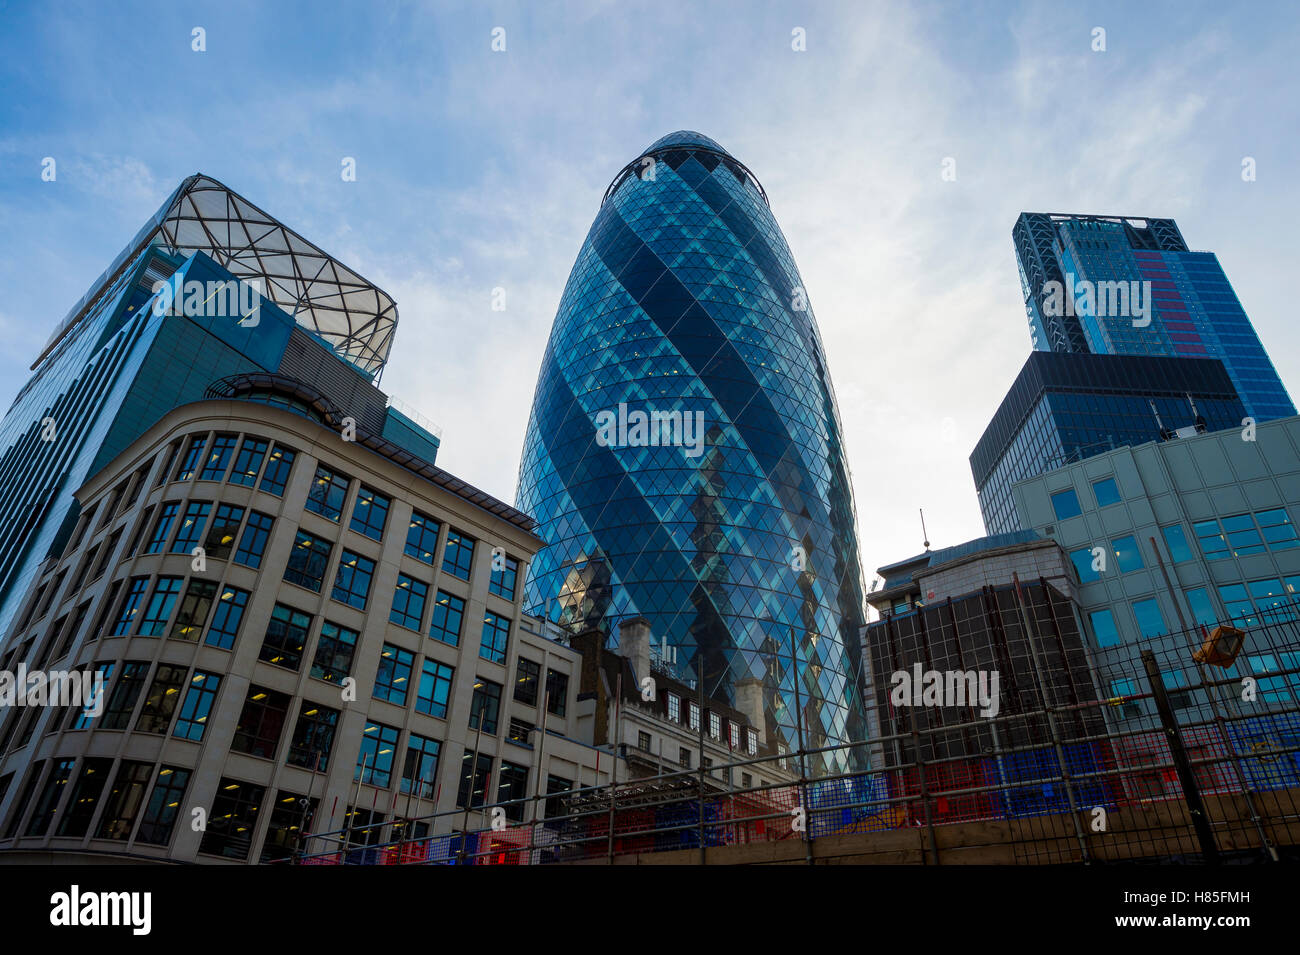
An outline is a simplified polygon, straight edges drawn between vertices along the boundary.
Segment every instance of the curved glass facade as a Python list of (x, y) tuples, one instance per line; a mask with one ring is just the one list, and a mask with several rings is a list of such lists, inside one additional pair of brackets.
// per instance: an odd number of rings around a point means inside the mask
[(572, 269), (544, 355), (520, 468), (517, 506), (537, 519), (545, 546), (532, 565), (526, 587), (527, 609), (579, 629), (597, 627), (616, 637), (617, 621), (639, 614), (649, 619), (655, 643), (676, 648), (676, 669), (688, 681), (703, 671), (705, 693), (736, 701), (738, 686), (748, 679), (760, 681), (767, 736), (794, 748), (799, 735), (793, 714), (802, 707), (805, 744), (815, 746), (865, 738), (865, 726), (858, 682), (863, 601), (853, 501), (837, 409), (817, 326), (791, 254), (753, 174), (714, 141), (695, 132), (676, 132), (657, 141), (615, 178)]

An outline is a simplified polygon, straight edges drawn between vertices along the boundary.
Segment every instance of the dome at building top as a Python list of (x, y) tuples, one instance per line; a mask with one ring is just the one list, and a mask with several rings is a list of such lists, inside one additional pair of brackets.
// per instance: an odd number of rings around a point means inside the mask
[(679, 130), (661, 137), (643, 151), (642, 155), (673, 146), (700, 146), (730, 155), (723, 147), (714, 140), (698, 132), (689, 130)]

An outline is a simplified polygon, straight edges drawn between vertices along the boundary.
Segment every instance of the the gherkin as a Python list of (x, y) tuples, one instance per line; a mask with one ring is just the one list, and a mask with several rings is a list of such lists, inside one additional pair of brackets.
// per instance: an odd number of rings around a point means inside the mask
[[(703, 668), (706, 693), (734, 698), (737, 684), (748, 677), (760, 680), (769, 741), (795, 748), (796, 671), (806, 746), (863, 739), (865, 725), (858, 678), (863, 602), (853, 501), (839, 417), (818, 329), (794, 261), (755, 176), (711, 138), (682, 130), (655, 142), (613, 179), (569, 277), (542, 362), (520, 468), (518, 506), (538, 519), (545, 546), (530, 568), (526, 588), (529, 608), (580, 629), (595, 626), (616, 637), (618, 621), (638, 614), (649, 619), (654, 639), (676, 648), (677, 669), (688, 680)], [(649, 429), (666, 443), (647, 443), (645, 430), (605, 428), (615, 416), (634, 424), (639, 410), (661, 422), (680, 412), (683, 431)], [(691, 445), (691, 429), (702, 412), (703, 438)], [(828, 765), (859, 764), (840, 753)]]

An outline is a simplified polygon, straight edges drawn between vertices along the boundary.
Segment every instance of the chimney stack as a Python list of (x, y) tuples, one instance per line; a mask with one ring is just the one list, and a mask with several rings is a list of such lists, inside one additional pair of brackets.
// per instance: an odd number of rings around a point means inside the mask
[(650, 622), (644, 617), (639, 616), (619, 622), (619, 653), (630, 662), (638, 682), (650, 675), (650, 645), (651, 641)]

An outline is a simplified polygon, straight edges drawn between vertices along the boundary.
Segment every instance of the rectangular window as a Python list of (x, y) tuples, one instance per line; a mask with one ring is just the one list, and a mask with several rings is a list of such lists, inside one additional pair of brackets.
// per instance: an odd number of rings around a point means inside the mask
[(283, 496), (295, 457), (295, 451), (276, 443), (267, 461), (266, 468), (260, 484), (260, 490), (278, 496)]
[(381, 540), (385, 526), (390, 504), (389, 498), (370, 488), (362, 486), (357, 494), (349, 529), (376, 540)]
[(1099, 508), (1120, 502), (1121, 498), (1115, 480), (1110, 477), (1092, 483), (1094, 494)]
[(164, 463), (158, 472), (154, 484), (155, 488), (163, 485), (168, 479), (177, 460), (180, 451), (181, 441), (175, 441), (170, 444), (166, 450), (165, 454), (162, 458)]
[(414, 657), (412, 653), (404, 649), (385, 643), (382, 648), (373, 694), (374, 698), (387, 701), (399, 706), (405, 706), (413, 665)]
[(1165, 544), (1170, 556), (1171, 562), (1180, 563), (1192, 559), (1192, 554), (1182, 524), (1173, 524), (1161, 527)]
[(204, 543), (205, 556), (209, 559), (226, 560), (232, 551), (244, 513), (244, 508), (228, 504), (222, 504), (218, 507)]
[(1293, 548), (1300, 545), (1295, 528), (1284, 508), (1279, 508), (1255, 513), (1255, 517), (1267, 546), (1271, 550), (1279, 550)]
[(44, 766), (44, 761), (37, 761), (30, 768), (26, 784), (18, 800), (11, 809), (10, 819), (5, 831), (5, 839), (11, 838), (17, 834), (24, 813), (34, 794)]
[(268, 441), (246, 435), (234, 462), (229, 479), (230, 484), (250, 487), (254, 486), (268, 447)]
[(1290, 608), (1284, 596), (1281, 580), (1277, 578), (1270, 578), (1261, 580), (1249, 581), (1247, 585), (1251, 598), (1257, 610), (1262, 614), (1267, 622), (1274, 622), (1280, 619), (1287, 619), (1287, 612)]
[(1234, 556), (1246, 556), (1251, 554), (1262, 553), (1265, 549), (1251, 514), (1241, 514), (1223, 518), (1221, 524), (1227, 536), (1227, 543)]
[(136, 836), (137, 842), (164, 846), (169, 844), (175, 823), (179, 815), (191, 774), (190, 770), (176, 767), (162, 766), (159, 770)]
[(504, 664), (506, 660), (508, 639), (511, 621), (490, 611), (485, 613), (482, 631), (479, 656), (492, 662)]
[(208, 818), (207, 826), (199, 847), (199, 852), (239, 860), (247, 860), (265, 793), (264, 787), (225, 777), (220, 782)]
[(203, 468), (199, 476), (199, 480), (223, 482), (239, 437), (234, 434), (217, 434), (207, 454)]
[(267, 831), (260, 856), (260, 864), (289, 861), (298, 849), (301, 832), (305, 829), (310, 830), (312, 820), (319, 801), (314, 798), (310, 799), (295, 793), (279, 790), (273, 805)]
[(739, 750), (741, 745), (740, 732), (740, 727), (733, 721), (728, 719), (728, 737), (729, 747), (733, 750)]
[(1092, 582), (1100, 579), (1100, 572), (1094, 569), (1094, 556), (1090, 547), (1085, 547), (1080, 549), (1070, 552), (1070, 558), (1077, 572), (1080, 583)]
[(667, 711), (668, 719), (675, 723), (679, 723), (681, 719), (681, 698), (676, 694), (671, 692), (667, 694)]
[(440, 745), (438, 741), (412, 733), (409, 737), (400, 789), (404, 793), (413, 793), (420, 798), (433, 798), (436, 790), (436, 777)]
[(1090, 617), (1096, 641), (1097, 647), (1102, 648), (1119, 645), (1120, 639), (1110, 608), (1091, 612)]
[(303, 531), (299, 530), (284, 573), (284, 580), (318, 593), (321, 589), (332, 546), (330, 542)]
[(1120, 574), (1142, 569), (1144, 565), (1135, 537), (1130, 535), (1110, 541), (1115, 555)]
[(359, 808), (348, 805), (343, 816), (343, 823), (347, 830), (347, 847), (378, 846), (384, 839), (386, 814), (375, 810)]
[(55, 761), (28, 824), (25, 836), (44, 836), (55, 816), (59, 801), (64, 794), (75, 764), (75, 759), (68, 758)]
[(644, 752), (648, 753), (652, 751), (652, 737), (648, 732), (638, 731), (638, 749)]
[(442, 591), (438, 591), (432, 615), (429, 637), (458, 647), (464, 612), (464, 600)]
[(322, 625), (310, 674), (314, 678), (329, 682), (339, 683), (350, 674), (358, 636), (357, 631), (336, 624), (326, 620)]
[(343, 550), (331, 593), (331, 598), (360, 610), (365, 610), (375, 565), (373, 561), (347, 550)]
[(497, 792), (497, 803), (510, 803), (504, 806), (506, 818), (512, 821), (521, 822), (524, 817), (524, 801), (527, 797), (527, 785), (528, 769), (502, 760), (500, 768)]
[(696, 702), (692, 701), (688, 703), (688, 728), (694, 731), (699, 731), (701, 724), (701, 713), (699, 705)]
[(153, 775), (153, 767), (151, 763), (124, 760), (120, 765), (108, 796), (98, 832), (99, 838), (124, 841), (129, 838), (137, 813), (144, 800), (145, 791)]
[(179, 502), (164, 502), (161, 507), (151, 535), (145, 550), (146, 554), (162, 553), (169, 535), (172, 524), (179, 510)]
[[(145, 535), (147, 529), (151, 527), (152, 516), (155, 510), (155, 505), (149, 505), (144, 510), (138, 521), (135, 532), (123, 557), (124, 558), (137, 554)], [(106, 551), (102, 562), (106, 562), (108, 555)], [(97, 579), (99, 574), (92, 578)], [(159, 549), (163, 546), (160, 542)]]
[(135, 725), (136, 732), (156, 734), (166, 734), (181, 693), (188, 667), (160, 663), (156, 669), (153, 681), (147, 694)]
[(480, 728), (480, 713), (482, 717), (481, 732), (493, 735), (497, 732), (501, 695), (501, 685), (481, 678), (475, 681), (469, 721), (469, 729), (476, 730)]
[(268, 663), (296, 671), (300, 668), (303, 652), (311, 622), (310, 615), (281, 604), (275, 604), (258, 658)]
[(1164, 634), (1167, 630), (1156, 600), (1152, 598), (1133, 602), (1132, 606), (1141, 638), (1150, 638)]
[(381, 788), (386, 788), (390, 785), (392, 768), (400, 731), (396, 728), (373, 722), (367, 722), (363, 733), (354, 780)]
[(437, 546), (440, 524), (432, 518), (417, 511), (412, 514), (404, 549), (406, 554), (427, 564), (433, 565)]
[(107, 783), (113, 760), (106, 758), (85, 758), (82, 763), (82, 767), (63, 817), (56, 832), (57, 836), (80, 838), (86, 835)]
[(758, 736), (756, 731), (752, 728), (746, 728), (746, 751), (749, 756), (756, 756), (758, 751)]
[(493, 569), (490, 576), (489, 591), (505, 599), (513, 602), (517, 585), (518, 563), (515, 559), (505, 556), (501, 562), (501, 570), (496, 569), (498, 560), (494, 555), (493, 562)]
[[(97, 695), (92, 695), (83, 706), (70, 706), (71, 714), (68, 726), (68, 730), (82, 730), (88, 728), (93, 721), (99, 708), (100, 700)], [(114, 662), (105, 662), (98, 665), (97, 670), (102, 679), (101, 687), (107, 687), (112, 676), (115, 666)], [(98, 691), (102, 694), (105, 690)]]
[(207, 442), (207, 434), (195, 436), (190, 439), (189, 445), (174, 477), (173, 481), (188, 481), (193, 477), (202, 459), (204, 449)]
[(1207, 589), (1202, 587), (1187, 590), (1185, 594), (1195, 623), (1212, 628), (1217, 625), (1217, 615)]
[(679, 747), (679, 762), (682, 767), (686, 768), (690, 768), (692, 764), (691, 755), (691, 751), (688, 749), (683, 747)]
[(470, 580), (471, 568), (475, 541), (458, 531), (451, 529), (448, 534), (442, 568), (444, 572), (464, 580)]
[(139, 635), (148, 637), (161, 635), (165, 632), (172, 613), (184, 583), (184, 578), (171, 576), (160, 576), (157, 580), (146, 610), (141, 620)]
[(1221, 559), (1230, 555), (1226, 540), (1221, 531), (1217, 521), (1212, 519), (1193, 523), (1193, 527), (1198, 539), (1203, 554), (1207, 560)]
[(280, 736), (287, 718), (290, 697), (286, 694), (252, 684), (248, 690), (231, 744), (233, 750), (264, 759), (274, 759)]
[(425, 658), (423, 665), (415, 706), (415, 710), (445, 720), (454, 673), (453, 667)]
[(569, 679), (567, 675), (548, 668), (547, 675), (546, 695), (547, 699), (547, 711), (553, 715), (564, 718), (567, 710), (567, 696)]
[(1078, 501), (1076, 492), (1071, 488), (1051, 494), (1051, 499), (1055, 515), (1058, 520), (1064, 520), (1081, 514), (1081, 509)]
[(192, 501), (188, 504), (177, 535), (170, 548), (170, 553), (191, 553), (198, 543), (202, 536), (204, 526), (211, 508), (211, 502), (203, 501)]
[(305, 506), (306, 510), (319, 514), (329, 520), (337, 523), (341, 519), (342, 510), (350, 482), (350, 478), (322, 465), (318, 465)]
[(61, 659), (69, 653), (72, 649), (77, 637), (82, 634), (82, 625), (91, 605), (90, 601), (86, 601), (77, 607), (70, 624), (64, 634), (62, 641), (54, 659)]
[(196, 642), (204, 627), (216, 594), (216, 583), (195, 577), (190, 579), (184, 596), (181, 600), (175, 620), (168, 638)]
[(340, 711), (308, 700), (303, 700), (291, 743), (287, 760), (291, 764), (318, 772), (326, 772), (336, 732)]
[(221, 681), (219, 675), (196, 670), (191, 677), (172, 735), (177, 738), (198, 742), (203, 741), (207, 721), (211, 713)]
[(418, 632), (421, 627), (423, 613), (427, 596), (428, 585), (404, 574), (399, 574), (390, 611), (390, 622)]
[(125, 729), (130, 725), (130, 719), (149, 670), (149, 664), (144, 662), (127, 662), (110, 695), (100, 722), (100, 729), (120, 730)]
[(564, 800), (560, 796), (572, 790), (574, 784), (572, 780), (548, 773), (547, 784), (547, 799), (545, 803), (545, 815), (547, 819), (553, 819), (563, 816), (565, 812)]
[(473, 752), (469, 749), (463, 752), (460, 785), (458, 790), (457, 803), (458, 808), (479, 808), (485, 804), (485, 793), (490, 781), (493, 758), (489, 755), (480, 753), (475, 761)]
[(1253, 615), (1253, 607), (1244, 585), (1240, 584), (1220, 585), (1218, 589), (1220, 598), (1224, 605), (1229, 620), (1238, 625), (1253, 625), (1258, 622)]
[(514, 695), (515, 701), (531, 707), (536, 705), (540, 680), (540, 664), (520, 656), (517, 661), (516, 680)]
[(529, 734), (534, 730), (534, 724), (528, 721), (514, 717), (509, 720), (507, 732), (507, 740), (522, 745), (529, 745)]
[(716, 740), (721, 740), (721, 724), (720, 715), (710, 710), (708, 715), (709, 725), (709, 737)]
[(238, 588), (228, 586), (223, 588), (208, 630), (205, 643), (223, 650), (231, 650), (236, 641), (250, 592)]

